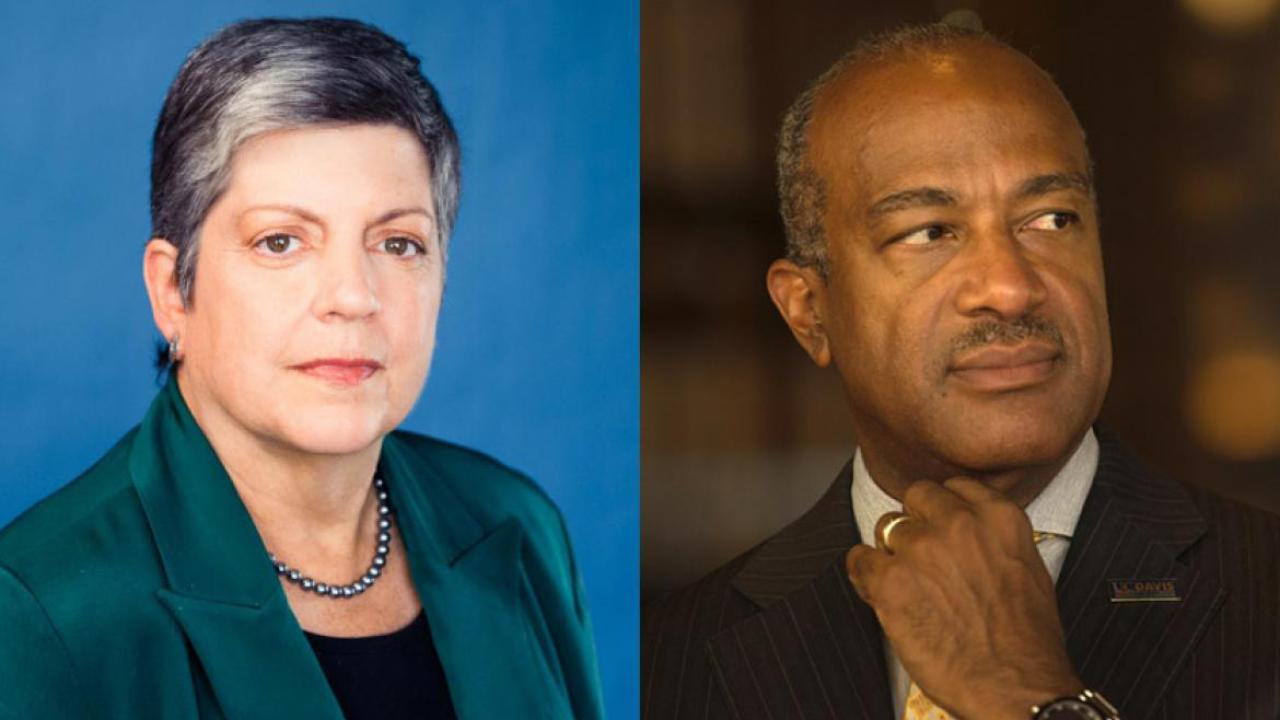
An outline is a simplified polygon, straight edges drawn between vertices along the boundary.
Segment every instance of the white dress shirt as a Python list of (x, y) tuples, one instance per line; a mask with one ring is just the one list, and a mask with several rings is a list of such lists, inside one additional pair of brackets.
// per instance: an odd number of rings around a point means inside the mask
[[(1034, 530), (1053, 534), (1038, 543), (1037, 548), (1050, 574), (1056, 582), (1069, 548), (1080, 513), (1093, 481), (1098, 461), (1098, 442), (1091, 428), (1066, 464), (1042, 491), (1025, 509)], [(875, 525), (882, 514), (903, 509), (901, 503), (883, 491), (869, 475), (859, 448), (853, 460), (851, 495), (854, 514), (859, 533), (864, 543), (873, 546)], [(887, 640), (885, 651), (896, 718), (901, 717), (911, 680)]]

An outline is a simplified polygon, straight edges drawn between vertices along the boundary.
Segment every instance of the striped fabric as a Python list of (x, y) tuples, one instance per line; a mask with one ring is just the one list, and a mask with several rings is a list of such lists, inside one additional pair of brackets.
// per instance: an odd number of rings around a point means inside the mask
[[(1058, 583), (1058, 601), (1070, 658), (1083, 681), (1115, 702), (1126, 718), (1268, 720), (1280, 719), (1280, 518), (1173, 482), (1148, 467), (1101, 428), (1099, 468)], [(844, 576), (843, 556), (858, 538), (848, 501), (851, 476), (847, 465), (821, 500), (800, 519), (759, 546), (644, 612), (642, 623), (642, 719), (677, 718), (821, 718), (894, 720), (880, 629), (872, 610), (859, 599)], [(1111, 602), (1118, 591), (1111, 581), (1172, 580), (1180, 599), (1175, 602)]]

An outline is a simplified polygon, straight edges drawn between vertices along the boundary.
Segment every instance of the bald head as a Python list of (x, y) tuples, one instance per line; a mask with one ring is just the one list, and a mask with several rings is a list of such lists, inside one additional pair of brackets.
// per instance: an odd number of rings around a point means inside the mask
[[(976, 30), (938, 24), (908, 27), (859, 44), (814, 81), (789, 108), (782, 125), (777, 158), (781, 210), (787, 237), (787, 257), (798, 265), (816, 267), (824, 277), (829, 273), (826, 218), (832, 182), (857, 182), (860, 157), (882, 143), (886, 131), (900, 130), (892, 121), (908, 108), (925, 119), (996, 101), (1034, 115), (1059, 129), (1085, 157), (1086, 175), (1090, 175), (1087, 148), (1077, 118), (1051, 77), (1029, 58), (990, 35)], [(996, 126), (1017, 123), (1024, 113), (1017, 112), (993, 120)]]

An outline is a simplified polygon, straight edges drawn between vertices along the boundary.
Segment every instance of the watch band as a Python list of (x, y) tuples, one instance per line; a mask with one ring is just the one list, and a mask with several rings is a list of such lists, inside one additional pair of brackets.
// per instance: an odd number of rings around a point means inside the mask
[(1043, 705), (1036, 705), (1031, 708), (1031, 720), (1121, 720), (1119, 711), (1099, 693), (1086, 688), (1078, 696), (1067, 696), (1055, 699)]

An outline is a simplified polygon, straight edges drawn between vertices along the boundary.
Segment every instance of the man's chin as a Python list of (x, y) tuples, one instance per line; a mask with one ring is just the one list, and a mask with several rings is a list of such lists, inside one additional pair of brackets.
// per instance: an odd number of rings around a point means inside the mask
[(1048, 425), (1023, 422), (1010, 422), (1006, 420), (966, 428), (938, 442), (937, 446), (946, 462), (970, 472), (982, 474), (1006, 472), (1012, 470), (1047, 466), (1063, 462), (1075, 448), (1085, 428), (1068, 427), (1064, 425)]

